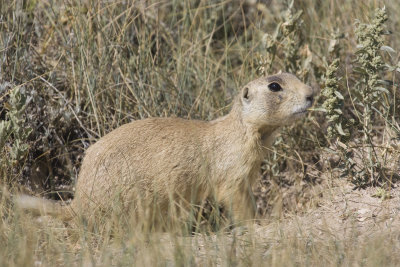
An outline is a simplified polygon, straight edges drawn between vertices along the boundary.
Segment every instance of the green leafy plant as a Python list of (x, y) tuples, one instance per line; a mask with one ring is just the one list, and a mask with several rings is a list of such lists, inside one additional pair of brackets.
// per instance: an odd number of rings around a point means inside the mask
[[(385, 25), (387, 18), (386, 9), (382, 8), (375, 11), (375, 17), (371, 24), (367, 24), (357, 21), (355, 31), (358, 43), (353, 64), (355, 82), (348, 91), (349, 96), (346, 102), (343, 95), (344, 91), (339, 91), (341, 78), (337, 73), (339, 62), (338, 58), (334, 59), (327, 69), (325, 76), (325, 84), (323, 92), (325, 99), (322, 108), (326, 115), (328, 121), (327, 136), (332, 141), (335, 151), (342, 159), (342, 174), (348, 176), (357, 187), (364, 187), (368, 185), (376, 185), (382, 182), (384, 176), (383, 157), (379, 155), (379, 145), (376, 136), (384, 134), (380, 127), (386, 124), (395, 104), (394, 99), (387, 88), (388, 83), (384, 78), (388, 69), (381, 51), (395, 51), (391, 48), (384, 45)], [(348, 115), (343, 113), (349, 111), (357, 121), (357, 122)], [(343, 110), (346, 105), (348, 110)]]
[(356, 33), (358, 44), (356, 54), (355, 67), (355, 71), (359, 78), (352, 91), (355, 96), (354, 102), (359, 108), (354, 109), (360, 121), (359, 126), (363, 134), (362, 142), (367, 151), (362, 157), (363, 165), (356, 178), (357, 183), (363, 183), (375, 184), (378, 182), (382, 167), (378, 158), (373, 139), (375, 133), (373, 125), (374, 117), (379, 116), (376, 110), (381, 110), (384, 97), (389, 91), (384, 87), (385, 83), (383, 79), (385, 67), (385, 63), (381, 54), (381, 50), (384, 44), (383, 36), (386, 32), (385, 27), (385, 23), (388, 19), (385, 8), (376, 10), (374, 19), (371, 24), (366, 24), (357, 22)]
[(303, 24), (302, 18), (303, 10), (296, 10), (294, 6), (294, 1), (291, 1), (288, 5), (275, 29), (273, 34), (267, 33), (263, 34), (263, 42), (264, 50), (260, 57), (258, 70), (261, 75), (265, 75), (275, 70), (274, 65), (277, 57), (283, 58), (283, 66), (281, 66), (282, 70), (296, 74), (302, 77), (306, 76), (308, 65), (311, 59), (311, 55), (307, 54), (302, 57), (300, 51), (300, 50), (305, 48), (301, 32), (301, 28)]
[(6, 116), (6, 120), (0, 121), (0, 150), (4, 149), (7, 142), (9, 143), (8, 148), (9, 158), (3, 160), (11, 164), (15, 164), (18, 160), (22, 160), (24, 155), (28, 152), (29, 147), (26, 143), (32, 130), (31, 128), (27, 128), (24, 124), (25, 120), (25, 116), (24, 112), (27, 105), (32, 100), (27, 95), (24, 87), (16, 87), (11, 90), (9, 104), (8, 106), (9, 110)]
[(337, 72), (339, 64), (339, 59), (335, 59), (328, 67), (326, 72), (325, 85), (324, 89), (322, 93), (326, 99), (322, 106), (323, 110), (326, 114), (327, 119), (330, 123), (327, 130), (329, 138), (337, 137), (339, 141), (345, 141), (343, 140), (351, 134), (348, 128), (348, 124), (345, 120), (342, 109), (344, 104), (344, 98), (342, 94), (339, 90), (339, 77), (337, 76)]

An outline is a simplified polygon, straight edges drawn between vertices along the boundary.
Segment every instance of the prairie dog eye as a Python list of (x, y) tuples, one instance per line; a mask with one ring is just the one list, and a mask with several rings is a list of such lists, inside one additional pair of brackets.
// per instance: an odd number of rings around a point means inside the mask
[(282, 90), (282, 87), (280, 86), (281, 85), (275, 82), (272, 83), (268, 85), (269, 89), (273, 92), (277, 92)]

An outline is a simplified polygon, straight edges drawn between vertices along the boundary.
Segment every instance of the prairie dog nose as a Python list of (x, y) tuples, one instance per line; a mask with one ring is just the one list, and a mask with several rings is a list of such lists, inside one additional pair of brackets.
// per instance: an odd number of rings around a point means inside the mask
[(314, 95), (312, 94), (308, 95), (306, 95), (306, 101), (311, 104), (313, 103), (314, 99)]
[(313, 104), (314, 100), (314, 91), (312, 87), (308, 86), (307, 87), (305, 93), (305, 98), (307, 103), (311, 106)]

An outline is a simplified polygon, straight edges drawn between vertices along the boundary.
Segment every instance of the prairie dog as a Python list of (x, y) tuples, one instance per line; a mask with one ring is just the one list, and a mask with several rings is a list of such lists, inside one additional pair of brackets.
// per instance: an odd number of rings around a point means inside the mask
[(253, 200), (252, 186), (260, 174), (261, 163), (274, 138), (275, 132), (282, 126), (287, 125), (304, 116), (313, 102), (313, 89), (288, 72), (253, 80), (242, 88), (233, 103), (230, 113), (213, 121), (188, 120), (177, 118), (151, 118), (135, 121), (121, 126), (101, 138), (87, 150), (76, 185), (75, 197), (69, 206), (61, 208), (62, 212), (69, 208), (76, 212), (89, 216), (95, 212), (112, 210), (116, 200), (122, 209), (143, 216), (150, 214), (161, 216), (173, 208), (184, 207), (192, 203), (198, 203), (211, 196), (231, 211), (235, 221), (253, 219), (255, 215), (255, 205)]

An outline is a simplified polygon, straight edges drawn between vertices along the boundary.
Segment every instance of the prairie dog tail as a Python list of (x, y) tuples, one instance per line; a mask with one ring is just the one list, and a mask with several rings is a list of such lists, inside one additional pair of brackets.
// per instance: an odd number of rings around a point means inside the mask
[(29, 211), (35, 215), (38, 216), (48, 215), (62, 219), (63, 221), (67, 221), (73, 218), (73, 214), (72, 209), (68, 206), (63, 206), (58, 202), (37, 197), (30, 196), (26, 195), (18, 195), (14, 197), (14, 202), (16, 206), (23, 210)]

